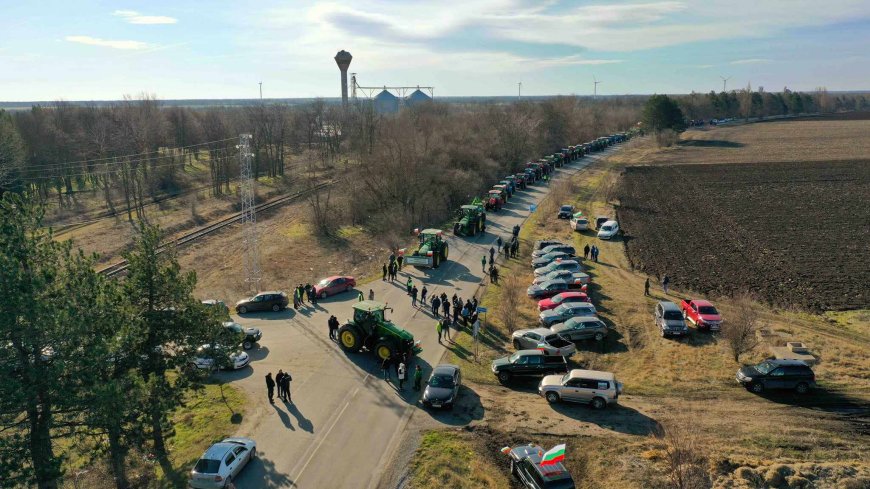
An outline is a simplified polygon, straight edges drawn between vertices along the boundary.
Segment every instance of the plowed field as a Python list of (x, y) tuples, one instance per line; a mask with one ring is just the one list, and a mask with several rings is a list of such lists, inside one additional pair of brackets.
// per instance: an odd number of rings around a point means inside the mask
[(649, 166), (627, 167), (616, 191), (619, 202), (618, 217), (625, 235), (626, 250), (633, 266), (654, 277), (668, 274), (676, 287), (715, 296), (748, 291), (760, 299), (781, 306), (796, 306), (814, 311), (870, 308), (870, 160), (816, 162)]

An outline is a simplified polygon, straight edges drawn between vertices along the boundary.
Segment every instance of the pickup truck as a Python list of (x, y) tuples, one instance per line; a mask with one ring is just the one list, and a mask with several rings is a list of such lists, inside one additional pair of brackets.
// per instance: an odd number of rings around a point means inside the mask
[(493, 360), (491, 370), (502, 383), (507, 383), (517, 377), (540, 377), (557, 373), (567, 373), (569, 369), (565, 357), (545, 354), (540, 350), (519, 350), (510, 356)]
[(719, 331), (721, 327), (722, 317), (713, 305), (705, 300), (687, 299), (681, 301), (680, 308), (682, 310), (684, 318), (693, 324), (699, 329), (705, 329), (711, 331)]

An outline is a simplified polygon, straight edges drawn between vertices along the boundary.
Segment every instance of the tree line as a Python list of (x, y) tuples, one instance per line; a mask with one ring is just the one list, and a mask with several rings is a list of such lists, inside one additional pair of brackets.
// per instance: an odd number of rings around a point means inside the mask
[(706, 94), (692, 93), (688, 95), (674, 96), (688, 119), (694, 120), (720, 118), (760, 118), (784, 115), (797, 115), (806, 113), (835, 112), (856, 110), (861, 111), (870, 109), (870, 100), (863, 94), (844, 94), (832, 95), (824, 88), (820, 88), (813, 92), (798, 92), (785, 88), (780, 92), (769, 92), (760, 87), (755, 90), (749, 85), (742, 89), (717, 93), (713, 91)]
[(183, 403), (184, 393), (201, 378), (190, 366), (203, 344), (218, 346), (213, 355), (219, 362), (239, 340), (222, 328), (219, 314), (194, 298), (195, 273), (181, 271), (171, 252), (158, 254), (160, 231), (144, 225), (135, 246), (126, 256), (130, 270), (124, 281), (108, 279), (93, 270), (94, 259), (73, 248), (71, 241), (58, 242), (42, 226), (42, 207), (8, 191), (0, 201), (0, 435), (0, 478), (4, 487), (34, 486), (54, 489), (64, 477), (65, 450), (58, 447), (78, 445), (82, 456), (108, 459), (117, 489), (130, 487), (127, 468), (133, 447), (145, 447), (161, 461), (166, 461), (165, 434), (171, 430), (170, 414)]

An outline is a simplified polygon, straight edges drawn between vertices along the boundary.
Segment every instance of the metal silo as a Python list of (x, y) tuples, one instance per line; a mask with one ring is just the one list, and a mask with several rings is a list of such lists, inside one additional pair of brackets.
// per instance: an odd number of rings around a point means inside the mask
[(406, 104), (409, 106), (414, 106), (423, 103), (432, 101), (431, 97), (423, 92), (419, 88), (409, 95), (406, 99)]
[(374, 97), (374, 107), (376, 112), (383, 114), (396, 113), (399, 109), (399, 98), (385, 89), (378, 94), (378, 95)]

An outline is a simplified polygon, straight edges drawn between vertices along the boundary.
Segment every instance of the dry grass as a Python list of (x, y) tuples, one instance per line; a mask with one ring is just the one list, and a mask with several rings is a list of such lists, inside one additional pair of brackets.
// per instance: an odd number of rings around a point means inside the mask
[(416, 489), (467, 488), (507, 488), (509, 484), (506, 474), (486, 462), (468, 435), (455, 431), (438, 430), (425, 433), (415, 455), (409, 486)]

